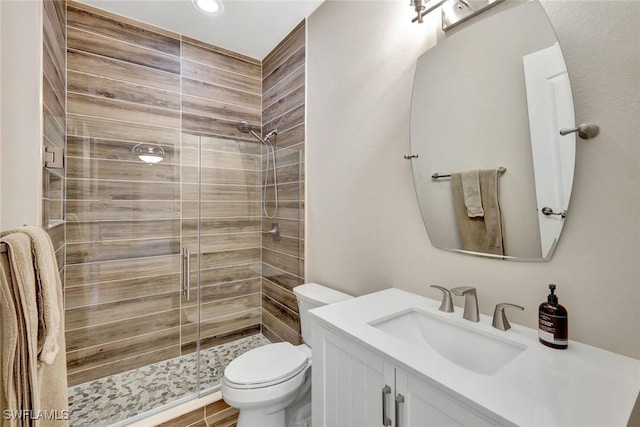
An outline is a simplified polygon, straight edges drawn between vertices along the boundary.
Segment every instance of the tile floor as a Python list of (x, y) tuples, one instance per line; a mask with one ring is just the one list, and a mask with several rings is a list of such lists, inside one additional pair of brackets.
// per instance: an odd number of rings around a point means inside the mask
[[(157, 363), (68, 388), (69, 399), (70, 427), (97, 427), (108, 426), (162, 406), (195, 393), (198, 388), (197, 363), (196, 353)], [(248, 337), (202, 351), (200, 361), (201, 367), (200, 390), (206, 390), (219, 385), (224, 369), (233, 359), (249, 350), (271, 342), (261, 334)]]

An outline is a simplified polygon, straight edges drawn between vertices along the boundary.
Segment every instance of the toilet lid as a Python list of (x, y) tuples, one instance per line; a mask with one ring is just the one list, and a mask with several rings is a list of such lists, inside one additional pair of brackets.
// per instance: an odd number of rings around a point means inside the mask
[(250, 385), (263, 387), (276, 383), (282, 382), (303, 370), (308, 365), (308, 356), (303, 352), (288, 342), (281, 342), (263, 346), (252, 350), (241, 355), (230, 363), (226, 368), (224, 372), (225, 379), (229, 382), (241, 385)]

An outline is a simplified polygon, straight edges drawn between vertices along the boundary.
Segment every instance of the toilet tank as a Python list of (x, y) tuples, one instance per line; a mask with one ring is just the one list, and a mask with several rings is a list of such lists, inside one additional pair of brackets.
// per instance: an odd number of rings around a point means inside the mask
[(292, 290), (296, 296), (299, 308), (302, 336), (306, 344), (311, 346), (314, 320), (310, 318), (308, 311), (314, 308), (330, 304), (352, 298), (352, 296), (318, 284), (312, 283), (308, 283), (296, 287)]

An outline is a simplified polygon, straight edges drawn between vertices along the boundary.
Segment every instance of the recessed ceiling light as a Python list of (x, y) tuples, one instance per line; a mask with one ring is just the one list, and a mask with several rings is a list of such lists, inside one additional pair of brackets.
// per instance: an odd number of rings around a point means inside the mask
[(193, 5), (201, 12), (211, 15), (220, 15), (223, 11), (223, 3), (219, 0), (192, 0)]

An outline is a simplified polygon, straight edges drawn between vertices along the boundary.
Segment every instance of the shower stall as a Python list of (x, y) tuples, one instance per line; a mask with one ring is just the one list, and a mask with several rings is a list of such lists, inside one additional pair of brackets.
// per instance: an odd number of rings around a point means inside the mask
[(66, 4), (66, 150), (64, 212), (66, 227), (64, 268), (68, 380), (72, 425), (111, 425), (216, 390), (225, 365), (240, 353), (272, 341), (300, 342), (299, 320), (292, 288), (303, 282), (304, 102), (304, 24), (299, 25), (262, 61), (71, 1)]

